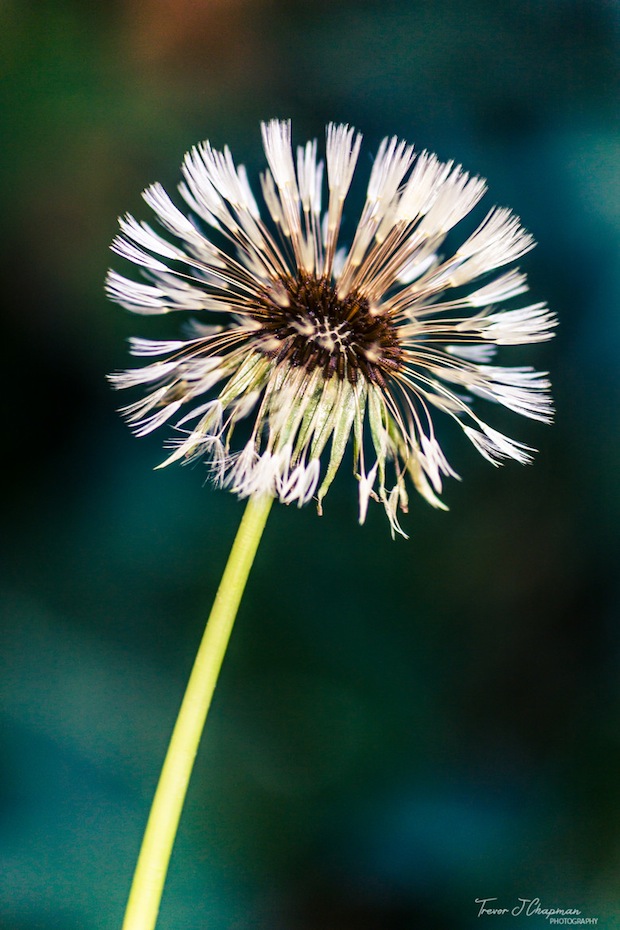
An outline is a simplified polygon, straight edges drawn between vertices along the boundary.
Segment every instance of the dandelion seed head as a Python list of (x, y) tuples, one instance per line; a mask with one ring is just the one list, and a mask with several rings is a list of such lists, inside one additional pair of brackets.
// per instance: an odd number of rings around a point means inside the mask
[[(269, 494), (300, 507), (315, 497), (319, 508), (349, 447), (358, 484), (360, 523), (365, 520), (370, 500), (382, 502), (392, 532), (404, 535), (398, 515), (408, 509), (407, 480), (431, 505), (446, 509), (439, 497), (445, 477), (459, 478), (440, 447), (431, 410), (453, 419), (480, 454), (496, 466), (509, 458), (526, 464), (533, 450), (493, 429), (477, 412), (478, 401), (497, 403), (526, 417), (548, 422), (553, 414), (546, 374), (526, 366), (504, 367), (494, 364), (497, 347), (541, 342), (552, 337), (556, 319), (543, 302), (506, 310), (503, 305), (528, 291), (525, 273), (504, 267), (520, 259), (535, 243), (508, 209), (492, 208), (452, 256), (440, 254), (447, 233), (477, 206), (487, 187), (484, 180), (393, 137), (382, 141), (368, 178), (366, 199), (350, 245), (339, 241), (344, 206), (356, 169), (362, 138), (349, 125), (328, 125), (325, 163), (319, 158), (316, 139), (293, 151), (291, 123), (273, 120), (261, 126), (268, 167), (259, 180), (265, 208), (259, 206), (243, 166), (236, 166), (229, 148), (220, 153), (206, 141), (185, 155), (179, 191), (189, 212), (181, 210), (158, 183), (143, 194), (163, 232), (126, 215), (112, 250), (138, 268), (139, 281), (111, 270), (106, 283), (109, 297), (134, 313), (146, 315), (176, 312), (193, 314), (186, 339), (165, 340), (131, 339), (131, 353), (153, 362), (109, 376), (115, 389), (141, 389), (146, 394), (121, 409), (138, 436), (172, 423), (171, 453), (162, 465), (205, 458), (214, 481), (242, 497)], [(238, 442), (237, 423), (247, 421), (251, 438)]]

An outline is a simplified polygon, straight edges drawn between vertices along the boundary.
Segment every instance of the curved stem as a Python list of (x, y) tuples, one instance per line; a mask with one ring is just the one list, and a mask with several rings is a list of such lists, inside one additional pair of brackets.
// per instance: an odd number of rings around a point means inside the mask
[(139, 856), (124, 919), (123, 930), (154, 930), (171, 853), (194, 761), (209, 708), (238, 608), (273, 500), (269, 495), (258, 498), (250, 498), (236, 536), (195, 661), (173, 732), (152, 805)]

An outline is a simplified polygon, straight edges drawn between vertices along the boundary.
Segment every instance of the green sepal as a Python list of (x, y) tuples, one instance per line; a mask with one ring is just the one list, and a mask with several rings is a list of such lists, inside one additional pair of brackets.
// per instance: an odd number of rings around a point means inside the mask
[(327, 470), (317, 496), (319, 505), (327, 492), (336, 474), (342, 460), (351, 431), (359, 403), (359, 399), (356, 394), (356, 388), (347, 382), (342, 382), (343, 386), (338, 404), (338, 415), (333, 432), (331, 444), (330, 457)]
[(240, 395), (263, 385), (270, 364), (268, 359), (256, 352), (250, 352), (239, 368), (229, 381), (225, 389), (218, 398), (225, 408)]
[(342, 382), (338, 382), (334, 389), (334, 379), (325, 383), (315, 414), (310, 431), (313, 435), (312, 444), (310, 450), (310, 459), (319, 458), (334, 428), (334, 419), (339, 408)]

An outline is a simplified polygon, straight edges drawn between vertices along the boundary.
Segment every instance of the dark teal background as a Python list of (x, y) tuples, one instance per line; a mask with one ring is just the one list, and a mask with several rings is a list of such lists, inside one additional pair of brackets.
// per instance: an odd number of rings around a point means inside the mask
[(615, 2), (472, 0), (293, 2), (289, 0), (127, 0), (109, 3), (5, 1), (0, 11), (0, 109), (3, 290), (3, 544), (0, 797), (0, 927), (4, 930), (114, 930), (119, 929), (134, 862), (161, 761), (203, 625), (243, 507), (234, 497), (206, 486), (203, 466), (155, 471), (164, 434), (137, 441), (120, 421), (104, 375), (127, 364), (125, 337), (175, 335), (176, 321), (138, 318), (105, 301), (102, 285), (120, 212), (150, 219), (139, 192), (156, 179), (174, 189), (184, 151), (203, 137), (231, 148), (253, 177), (262, 166), (259, 119), (292, 116), (296, 142), (321, 135), (328, 120), (351, 122), (366, 135), (348, 218), (350, 231), (376, 147), (384, 135), (397, 134), (490, 179), (486, 204), (511, 205), (540, 244), (525, 260), (533, 300), (547, 299), (562, 319), (555, 342), (506, 353), (502, 360), (551, 370), (558, 413), (551, 428), (491, 409), (492, 424), (541, 449), (532, 467), (491, 468), (450, 425), (436, 418), (440, 438), (462, 479), (445, 490), (451, 513), (436, 512), (415, 496), (404, 524), (411, 539), (391, 541), (383, 513), (373, 506), (366, 527), (356, 525), (356, 485), (345, 464), (319, 519), (313, 509), (274, 508), (242, 607), (192, 783), (161, 911), (160, 930), (540, 930), (544, 918), (478, 917), (475, 899), (497, 897), (499, 906), (538, 896), (545, 907), (578, 908), (606, 928), (620, 927), (620, 631), (618, 598), (620, 256), (619, 7)]

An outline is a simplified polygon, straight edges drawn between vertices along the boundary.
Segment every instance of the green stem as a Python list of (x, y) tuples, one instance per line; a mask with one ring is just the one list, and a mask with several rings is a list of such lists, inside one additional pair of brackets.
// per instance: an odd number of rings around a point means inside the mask
[(211, 701), (239, 605), (273, 500), (269, 495), (249, 500), (227, 563), (197, 655), (173, 732), (152, 805), (136, 868), (123, 924), (123, 930), (154, 930), (171, 853), (194, 761)]

